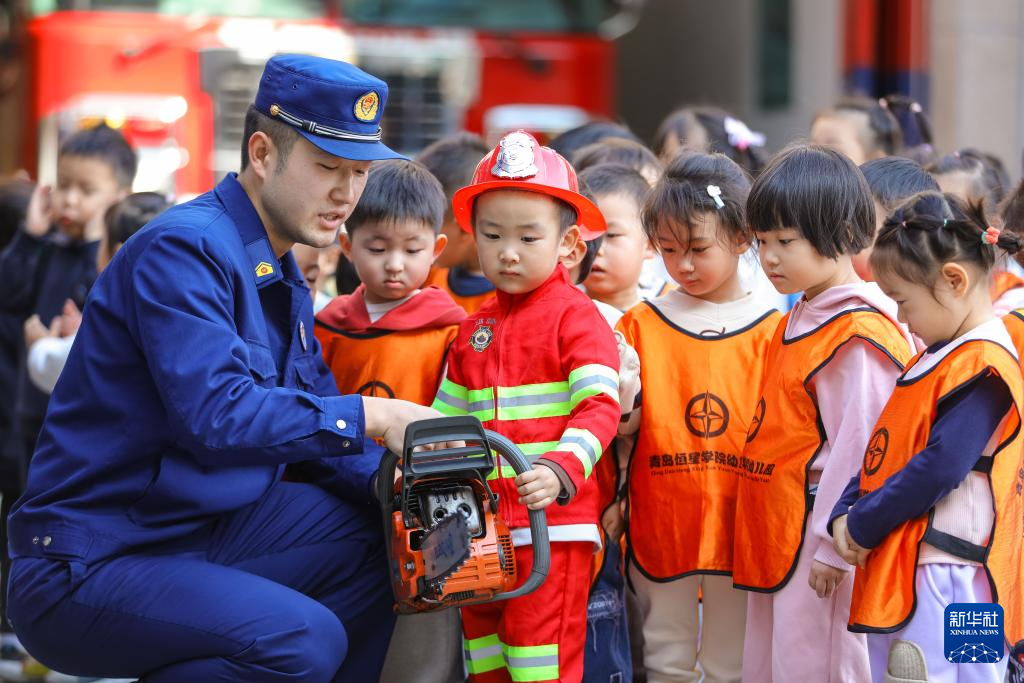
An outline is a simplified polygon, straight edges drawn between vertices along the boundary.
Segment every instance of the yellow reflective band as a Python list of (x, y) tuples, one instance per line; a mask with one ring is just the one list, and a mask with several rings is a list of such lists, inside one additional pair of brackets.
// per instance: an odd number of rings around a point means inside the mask
[(569, 377), (571, 410), (575, 408), (578, 404), (587, 398), (603, 393), (609, 395), (618, 403), (618, 395), (619, 375), (612, 368), (598, 364), (592, 364), (578, 367), (570, 373)]
[(442, 381), (431, 407), (448, 416), (462, 415), (468, 413), (467, 388), (450, 381), (446, 376)]
[(464, 648), (467, 669), (470, 674), (480, 674), (503, 668), (507, 668), (511, 680), (518, 682), (539, 682), (559, 679), (558, 644), (534, 646), (510, 646), (502, 643), (497, 634), (464, 641)]
[(559, 680), (558, 644), (537, 646), (505, 646), (504, 650), (505, 662), (512, 680), (518, 682), (526, 682)]
[(468, 671), (472, 674), (480, 674), (505, 667), (504, 652), (504, 645), (496, 634), (464, 641), (464, 649)]
[(537, 419), (539, 418), (565, 416), (570, 412), (569, 395), (569, 384), (565, 382), (550, 382), (509, 387), (497, 387), (498, 411), (498, 419), (503, 420)]
[[(553, 441), (547, 442), (539, 442), (516, 444), (531, 464), (544, 454), (558, 449), (559, 442)], [(498, 465), (491, 471), (487, 478), (488, 480), (492, 480), (500, 478), (513, 478), (517, 475), (511, 465), (503, 458), (496, 453), (494, 453)]]
[(583, 466), (585, 478), (589, 477), (593, 469), (603, 452), (602, 444), (592, 433), (585, 429), (567, 428), (560, 439), (557, 450), (571, 452), (578, 458)]

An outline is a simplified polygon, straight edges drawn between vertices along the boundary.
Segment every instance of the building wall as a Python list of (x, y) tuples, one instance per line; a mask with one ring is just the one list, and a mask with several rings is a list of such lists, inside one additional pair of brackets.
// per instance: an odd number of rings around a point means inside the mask
[(936, 133), (936, 147), (943, 153), (965, 146), (972, 146), (998, 154), (1005, 162), (1012, 178), (1021, 177), (1021, 152), (1024, 147), (1024, 4), (1019, 0), (932, 0), (932, 100), (930, 110)]
[(841, 81), (841, 6), (839, 0), (790, 0), (791, 50), (790, 54), (791, 84), (789, 105), (778, 109), (764, 109), (759, 105), (758, 72), (761, 0), (648, 0), (637, 28), (619, 40), (618, 101), (621, 118), (646, 140), (650, 141), (661, 119), (675, 107), (686, 104), (717, 104), (745, 119), (751, 128), (768, 134), (768, 148), (777, 150), (793, 138), (806, 135), (814, 112), (837, 98)]
[[(759, 16), (768, 0), (648, 0), (638, 27), (619, 41), (618, 88), (620, 117), (649, 142), (660, 120), (675, 107), (685, 103), (715, 103), (737, 113), (752, 129), (767, 133), (769, 150), (777, 150), (791, 140), (806, 136), (815, 112), (831, 103), (842, 93), (843, 0), (790, 0), (791, 52), (791, 88), (789, 105), (778, 109), (763, 109), (758, 102)], [(1013, 178), (1020, 178), (1024, 145), (1024, 3), (1020, 0), (930, 0), (931, 103), (924, 103), (935, 128), (937, 149), (942, 153), (971, 145), (1001, 155)]]

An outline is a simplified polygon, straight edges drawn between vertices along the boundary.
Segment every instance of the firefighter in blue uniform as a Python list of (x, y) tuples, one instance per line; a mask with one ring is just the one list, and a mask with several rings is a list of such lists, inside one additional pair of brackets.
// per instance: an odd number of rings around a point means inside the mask
[[(140, 678), (148, 683), (377, 681), (393, 623), (379, 514), (372, 500), (372, 477), (381, 453), (372, 437), (400, 449), (406, 424), (438, 413), (401, 401), (338, 395), (314, 336), (311, 297), (288, 249), (296, 242), (318, 247), (330, 245), (362, 193), (370, 160), (399, 156), (381, 143), (380, 119), (389, 93), (385, 83), (343, 62), (285, 54), (268, 61), (246, 122), (242, 170), (225, 178), (213, 191), (164, 213), (125, 244), (93, 287), (78, 337), (54, 393), (29, 473), (28, 486), (9, 519), (11, 572), (9, 615), (24, 645), (39, 661), (67, 674)], [(295, 475), (281, 480), (286, 463)]]

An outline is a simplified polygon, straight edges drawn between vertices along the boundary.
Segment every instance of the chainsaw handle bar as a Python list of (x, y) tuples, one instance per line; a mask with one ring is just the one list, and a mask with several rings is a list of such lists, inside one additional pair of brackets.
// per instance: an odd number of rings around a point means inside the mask
[[(494, 600), (508, 600), (528, 594), (539, 588), (548, 575), (550, 567), (550, 548), (546, 514), (543, 510), (529, 510), (531, 541), (533, 549), (533, 561), (530, 576), (521, 586), (512, 591), (496, 595)], [(502, 435), (486, 429), (486, 436), (491, 448), (507, 460), (517, 475), (532, 470), (532, 465), (519, 448), (511, 441)]]

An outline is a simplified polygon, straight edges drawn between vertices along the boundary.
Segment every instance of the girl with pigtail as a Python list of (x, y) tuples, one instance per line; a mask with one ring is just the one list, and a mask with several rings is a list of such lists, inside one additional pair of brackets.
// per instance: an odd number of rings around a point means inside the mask
[(831, 513), (829, 525), (836, 553), (857, 566), (850, 615), (850, 630), (867, 633), (872, 679), (878, 683), (888, 675), (911, 680), (1001, 682), (1007, 669), (1006, 647), (974, 653), (944, 650), (945, 608), (952, 603), (999, 603), (1005, 611), (1004, 636), (1014, 655), (1024, 652), (1024, 592), (1021, 588), (1024, 468), (1020, 435), (1024, 388), (1017, 354), (1003, 321), (994, 315), (989, 290), (990, 271), (1005, 255), (1019, 252), (1023, 243), (1017, 235), (990, 226), (981, 204), (966, 205), (951, 195), (930, 191), (912, 197), (889, 217), (878, 235), (870, 263), (881, 289), (898, 303), (899, 317), (927, 346), (903, 372), (875, 427), (861, 466)]

